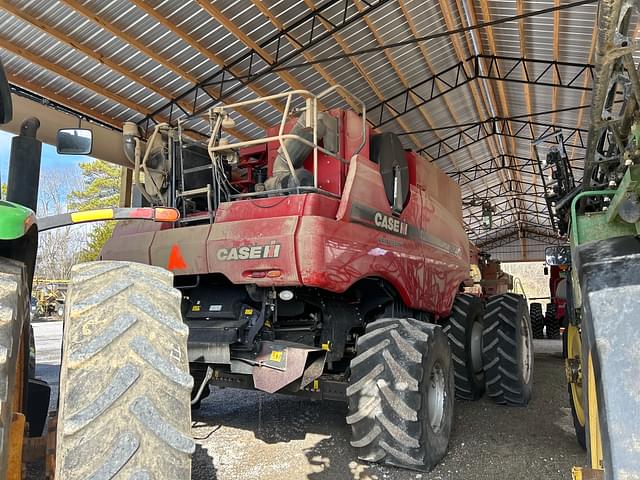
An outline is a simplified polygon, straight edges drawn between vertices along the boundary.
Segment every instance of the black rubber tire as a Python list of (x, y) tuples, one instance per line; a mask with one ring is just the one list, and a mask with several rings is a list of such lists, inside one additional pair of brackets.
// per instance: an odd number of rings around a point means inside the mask
[[(448, 335), (454, 369), (456, 398), (466, 400), (477, 400), (482, 396), (485, 390), (485, 376), (482, 361), (482, 333), (484, 329), (484, 301), (475, 295), (467, 294), (458, 294), (455, 299), (450, 317), (443, 324), (443, 331)], [(474, 335), (474, 325), (477, 330)]]
[(544, 328), (545, 320), (542, 307), (542, 304), (535, 302), (530, 304), (530, 313), (532, 332), (533, 338), (538, 339), (544, 339)]
[[(367, 325), (366, 332), (357, 342), (357, 356), (352, 360), (350, 384), (347, 389), (349, 412), (346, 420), (352, 429), (351, 445), (356, 448), (360, 459), (422, 471), (430, 471), (446, 454), (453, 418), (454, 386), (454, 374), (447, 337), (439, 326), (412, 319), (400, 319), (391, 318), (377, 320)], [(442, 402), (434, 402), (442, 408), (429, 408), (429, 398), (441, 398)], [(439, 412), (438, 418), (430, 419), (430, 412)], [(435, 384), (440, 385), (441, 389), (432, 389)], [(441, 392), (441, 396), (433, 395), (437, 391)], [(432, 382), (432, 374), (438, 381)]]
[(20, 341), (21, 336), (25, 322), (28, 322), (29, 306), (29, 300), (26, 269), (22, 263), (0, 257), (0, 479), (7, 478), (8, 438), (13, 412), (13, 395), (15, 391), (15, 387)]
[[(490, 297), (487, 303), (485, 317), (485, 329), (483, 333), (483, 359), (485, 367), (487, 395), (497, 403), (518, 406), (524, 406), (528, 404), (532, 394), (533, 372), (533, 346), (528, 308), (525, 298), (518, 294), (508, 293)], [(525, 367), (528, 362), (529, 368)]]
[(181, 320), (181, 294), (172, 288), (173, 274), (163, 269), (130, 262), (105, 261), (77, 265), (72, 268), (64, 327), (56, 460), (56, 478), (62, 480), (97, 478), (162, 478), (189, 479), (191, 472), (191, 455), (196, 448), (190, 434), (191, 421), (189, 398), (193, 380), (188, 373), (187, 346), (188, 329)]
[(560, 323), (556, 316), (556, 305), (552, 303), (548, 303), (546, 308), (545, 319), (546, 335), (548, 339), (556, 339), (560, 338)]

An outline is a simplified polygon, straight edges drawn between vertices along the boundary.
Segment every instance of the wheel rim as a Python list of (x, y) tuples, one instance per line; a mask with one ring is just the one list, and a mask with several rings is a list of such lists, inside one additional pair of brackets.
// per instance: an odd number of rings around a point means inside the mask
[(521, 334), (519, 338), (520, 356), (519, 360), (520, 364), (520, 370), (522, 373), (524, 383), (528, 385), (531, 375), (531, 370), (533, 359), (533, 354), (531, 342), (531, 330), (529, 320), (526, 315), (522, 315), (521, 320)]
[(432, 429), (434, 432), (438, 432), (441, 427), (444, 414), (445, 390), (445, 380), (443, 368), (437, 360), (431, 370), (428, 392), (427, 393), (427, 404), (429, 421)]
[[(582, 353), (581, 336), (578, 328), (574, 325), (569, 325), (566, 331), (567, 339), (567, 356), (569, 361), (571, 359), (577, 361), (578, 365), (577, 367), (581, 372), (582, 368)], [(571, 393), (571, 400), (579, 423), (583, 426), (585, 425), (585, 415), (583, 401), (583, 394), (582, 379), (578, 378), (577, 381), (570, 383)], [(581, 378), (581, 373), (577, 375)]]
[(477, 377), (481, 377), (483, 374), (482, 343), (482, 338), (483, 328), (480, 322), (476, 321), (473, 324), (471, 334), (471, 361), (474, 374)]

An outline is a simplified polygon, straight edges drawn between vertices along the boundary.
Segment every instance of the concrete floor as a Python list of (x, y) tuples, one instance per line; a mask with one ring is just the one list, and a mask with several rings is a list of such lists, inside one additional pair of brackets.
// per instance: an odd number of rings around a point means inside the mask
[[(535, 479), (570, 479), (571, 466), (584, 464), (585, 456), (575, 440), (564, 380), (560, 341), (536, 341), (534, 384), (534, 397), (528, 408), (498, 407), (486, 399), (475, 402), (456, 402), (454, 427), (448, 455), (432, 473), (424, 474), (358, 462), (349, 443), (349, 431), (344, 421), (346, 406), (335, 403), (321, 403), (290, 397), (243, 391), (213, 389), (210, 397), (203, 401), (201, 409), (194, 414), (192, 432), (197, 444), (193, 465), (193, 480), (277, 479), (342, 480), (421, 479), (425, 480), (530, 478)], [(37, 374), (56, 386), (61, 332), (61, 322), (34, 324), (38, 354)]]

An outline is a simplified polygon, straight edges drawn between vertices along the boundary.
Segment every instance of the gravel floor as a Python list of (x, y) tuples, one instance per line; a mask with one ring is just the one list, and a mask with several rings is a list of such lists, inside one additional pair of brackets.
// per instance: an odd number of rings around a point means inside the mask
[(193, 478), (197, 480), (274, 479), (406, 479), (508, 479), (512, 478), (569, 479), (571, 467), (584, 462), (584, 453), (575, 440), (564, 380), (560, 341), (536, 341), (534, 398), (528, 408), (512, 408), (496, 406), (486, 399), (476, 402), (457, 402), (454, 429), (449, 452), (442, 463), (431, 473), (424, 474), (356, 462), (354, 450), (349, 446), (349, 431), (344, 422), (346, 407), (341, 404), (321, 403), (282, 396), (272, 396), (256, 392), (214, 389), (212, 395), (203, 402), (201, 410), (194, 414), (193, 434), (199, 445), (193, 463)]
[[(496, 480), (516, 478), (551, 479), (571, 479), (571, 466), (584, 464), (585, 456), (575, 440), (567, 398), (560, 341), (536, 341), (534, 384), (534, 397), (528, 408), (512, 408), (496, 406), (486, 399), (475, 402), (456, 402), (454, 429), (448, 455), (432, 473), (424, 474), (358, 462), (349, 442), (349, 431), (344, 421), (346, 406), (338, 403), (321, 403), (297, 398), (246, 391), (213, 389), (210, 397), (203, 401), (201, 409), (194, 413), (192, 433), (198, 445), (193, 461), (193, 480), (271, 480), (275, 479), (344, 480), (421, 479), (425, 480), (464, 479), (487, 479)], [(57, 385), (60, 322), (34, 325), (39, 358), (43, 361), (38, 367), (38, 375)], [(34, 471), (28, 478), (43, 478)]]

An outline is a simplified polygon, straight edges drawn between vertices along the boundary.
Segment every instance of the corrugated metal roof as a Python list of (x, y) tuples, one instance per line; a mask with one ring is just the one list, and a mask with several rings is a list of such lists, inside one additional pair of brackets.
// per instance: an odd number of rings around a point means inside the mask
[[(377, 0), (357, 4), (348, 0), (270, 0), (262, 3), (278, 22), (271, 22), (251, 0), (99, 0), (9, 0), (0, 2), (0, 54), (13, 82), (22, 88), (50, 92), (69, 107), (89, 116), (94, 112), (116, 127), (124, 121), (142, 121), (148, 113), (156, 113), (156, 119), (185, 115), (178, 107), (169, 108), (169, 101), (181, 95), (180, 107), (202, 109), (219, 95), (220, 68), (231, 65), (223, 91), (229, 102), (282, 92), (291, 88), (282, 71), (270, 72), (251, 79), (232, 80), (235, 76), (264, 71), (273, 60), (292, 56), (284, 65), (301, 64), (289, 72), (301, 86), (316, 92), (338, 83), (355, 92), (371, 107), (389, 99), (389, 105), (399, 113), (423, 103), (381, 128), (399, 133), (406, 146), (416, 149), (431, 146), (427, 151), (453, 152), (435, 160), (447, 172), (469, 171), (495, 157), (506, 156), (519, 171), (504, 169), (461, 184), (464, 200), (487, 195), (497, 207), (495, 223), (498, 228), (520, 223), (550, 229), (550, 224), (541, 195), (541, 180), (528, 161), (531, 157), (530, 136), (549, 132), (549, 125), (572, 131), (577, 127), (587, 128), (588, 112), (572, 109), (590, 102), (590, 93), (582, 90), (477, 78), (457, 87), (455, 64), (464, 61), (467, 74), (474, 75), (469, 57), (479, 54), (509, 57), (496, 62), (503, 76), (521, 56), (547, 63), (526, 64), (530, 79), (543, 74), (551, 61), (589, 64), (597, 5), (588, 4), (523, 19), (524, 39), (515, 20), (491, 27), (495, 51), (487, 28), (409, 43), (386, 51), (379, 50), (349, 58), (333, 58), (351, 50), (356, 52), (483, 22), (499, 20), (522, 13), (533, 13), (556, 5), (555, 0)], [(474, 141), (473, 136), (453, 137), (475, 123), (495, 117), (519, 117), (511, 123), (511, 136), (494, 135)], [(280, 112), (267, 103), (247, 108), (262, 125), (278, 122)], [(480, 207), (465, 207), (472, 239), (481, 239), (489, 233), (479, 230)], [(237, 130), (247, 137), (261, 136), (262, 128), (249, 119), (236, 117)], [(262, 50), (249, 58), (250, 46), (228, 29), (228, 20)], [(564, 83), (580, 72), (576, 66), (557, 66)], [(214, 76), (208, 95), (193, 86)], [(323, 40), (313, 41), (331, 29), (348, 20), (348, 24)], [(569, 148), (579, 169), (583, 150)], [(511, 79), (524, 78), (523, 66), (515, 66)], [(345, 103), (335, 95), (325, 100), (328, 107)], [(385, 107), (381, 118), (384, 122), (397, 114)], [(215, 19), (207, 5), (214, 5), (224, 18)], [(316, 67), (307, 62), (319, 58), (332, 58)], [(486, 74), (490, 65), (485, 59), (480, 71)], [(206, 128), (205, 120), (191, 122), (200, 128)], [(391, 98), (404, 92), (412, 86), (410, 95)], [(311, 14), (316, 8), (322, 11), (311, 21)], [(551, 69), (542, 77), (553, 81)], [(527, 121), (538, 122), (517, 131)], [(560, 109), (571, 109), (563, 112), (538, 114)], [(373, 123), (380, 121), (378, 108)], [(360, 9), (366, 12), (366, 17), (358, 17)], [(57, 66), (65, 76), (51, 70)], [(279, 28), (291, 29), (284, 36)], [(582, 76), (574, 84), (583, 86)], [(439, 80), (424, 83), (435, 75)]]

